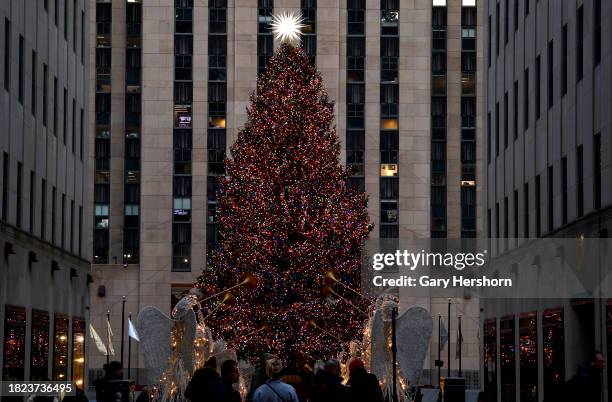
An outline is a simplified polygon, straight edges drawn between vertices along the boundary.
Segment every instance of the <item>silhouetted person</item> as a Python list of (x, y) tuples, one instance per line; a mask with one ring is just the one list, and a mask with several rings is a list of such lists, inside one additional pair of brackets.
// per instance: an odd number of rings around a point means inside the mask
[(572, 393), (573, 400), (584, 402), (600, 402), (602, 393), (602, 372), (605, 365), (605, 358), (601, 352), (596, 351), (592, 354), (590, 359), (579, 366), (576, 374), (568, 383), (567, 390)]
[(221, 377), (207, 386), (204, 391), (204, 400), (208, 402), (241, 402), (240, 394), (233, 388), (233, 384), (238, 382), (240, 375), (237, 362), (232, 360), (225, 360), (221, 366)]
[(340, 375), (340, 362), (334, 358), (325, 362), (323, 370), (319, 370), (315, 376), (312, 395), (312, 402), (343, 402), (348, 401), (348, 388), (342, 384), (342, 378)]
[(281, 361), (276, 356), (266, 362), (266, 372), (268, 379), (265, 383), (257, 388), (253, 396), (253, 402), (299, 402), (299, 400), (295, 390), (291, 385), (285, 383), (281, 380), (283, 367)]
[(205, 394), (205, 389), (212, 383), (220, 379), (220, 377), (216, 369), (217, 364), (215, 356), (209, 358), (202, 368), (196, 370), (186, 388), (184, 393), (185, 397), (193, 402), (204, 402), (208, 400)]
[(383, 394), (377, 377), (373, 374), (367, 372), (363, 361), (358, 359), (352, 359), (349, 364), (349, 369), (350, 377), (348, 382), (350, 399), (351, 402), (383, 402)]

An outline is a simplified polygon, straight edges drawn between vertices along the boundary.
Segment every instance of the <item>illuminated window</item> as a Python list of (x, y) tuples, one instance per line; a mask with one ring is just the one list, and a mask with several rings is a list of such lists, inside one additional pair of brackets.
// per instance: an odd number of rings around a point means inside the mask
[(2, 376), (3, 381), (18, 380), (24, 380), (26, 322), (26, 312), (24, 308), (9, 306), (5, 306), (4, 329), (3, 367)]
[(84, 384), (85, 364), (85, 320), (73, 318), (72, 335), (72, 380), (75, 384), (77, 388), (82, 389)]
[(54, 337), (53, 360), (53, 371), (52, 380), (57, 381), (67, 381), (68, 363), (68, 353), (69, 341), (68, 336), (69, 322), (69, 318), (59, 315), (55, 315), (54, 326)]
[(30, 380), (46, 381), (48, 377), (49, 337), (50, 323), (49, 313), (44, 311), (32, 310), (31, 348), (30, 363)]

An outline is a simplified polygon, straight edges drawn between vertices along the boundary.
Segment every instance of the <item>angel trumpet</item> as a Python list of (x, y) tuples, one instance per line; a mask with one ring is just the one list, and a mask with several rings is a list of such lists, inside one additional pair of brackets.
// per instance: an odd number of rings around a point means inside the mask
[(256, 277), (250, 273), (245, 273), (242, 277), (240, 282), (235, 285), (216, 293), (203, 299), (199, 303), (204, 302), (221, 295), (234, 289), (242, 286), (246, 286), (251, 289), (255, 288), (257, 281)]
[(332, 294), (340, 299), (344, 300), (345, 302), (355, 309), (362, 313), (366, 316), (369, 317), (369, 313), (365, 311), (364, 311), (349, 300), (346, 298), (342, 296), (333, 290), (331, 286), (327, 286), (322, 289), (323, 296), (327, 296), (331, 294)]
[(325, 273), (325, 280), (326, 284), (329, 282), (333, 283), (337, 283), (354, 293), (362, 298), (371, 302), (371, 299), (365, 296), (356, 290), (343, 283), (339, 280), (338, 280), (336, 275), (334, 271), (330, 270)]
[(335, 335), (331, 333), (325, 329), (317, 325), (315, 321), (314, 320), (310, 320), (307, 324), (319, 330), (326, 335), (331, 337), (335, 339), (344, 344), (344, 343), (348, 343)]

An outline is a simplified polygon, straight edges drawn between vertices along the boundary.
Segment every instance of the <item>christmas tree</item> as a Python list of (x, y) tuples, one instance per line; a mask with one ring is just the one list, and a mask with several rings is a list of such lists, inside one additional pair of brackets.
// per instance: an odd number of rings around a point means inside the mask
[(245, 358), (257, 358), (264, 352), (274, 353), (286, 359), (295, 353), (311, 356), (332, 357), (351, 340), (360, 339), (369, 303), (350, 289), (359, 291), (362, 245), (371, 228), (366, 209), (366, 196), (346, 186), (348, 172), (339, 163), (340, 146), (333, 125), (333, 106), (324, 90), (321, 76), (301, 48), (286, 43), (281, 45), (258, 80), (256, 93), (252, 95), (246, 124), (231, 148), (231, 159), (226, 161), (226, 177), (221, 180), (218, 201), (219, 242), (209, 259), (209, 267), (197, 280), (205, 301), (202, 306), (206, 321), (215, 336), (223, 338)]

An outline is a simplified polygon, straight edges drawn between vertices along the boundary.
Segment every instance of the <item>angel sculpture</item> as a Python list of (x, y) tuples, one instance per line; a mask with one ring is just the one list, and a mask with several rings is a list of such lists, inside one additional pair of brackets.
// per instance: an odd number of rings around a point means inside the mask
[[(397, 357), (399, 387), (398, 394), (401, 396), (408, 386), (415, 385), (419, 383), (433, 330), (433, 319), (427, 310), (419, 306), (412, 306), (403, 312), (396, 320)], [(376, 309), (366, 328), (363, 349), (364, 357), (372, 373), (378, 377), (386, 395), (390, 395), (392, 391), (393, 370), (391, 348), (391, 316), (393, 308), (398, 308), (398, 302), (396, 298), (386, 295), (379, 298), (376, 303)]]
[(173, 310), (171, 319), (155, 307), (145, 307), (138, 315), (137, 329), (140, 336), (140, 348), (147, 371), (149, 384), (159, 384), (158, 400), (162, 402), (181, 400), (185, 388), (194, 368), (194, 344), (196, 332), (196, 318), (193, 307), (197, 301), (197, 296), (189, 295), (182, 298)]

